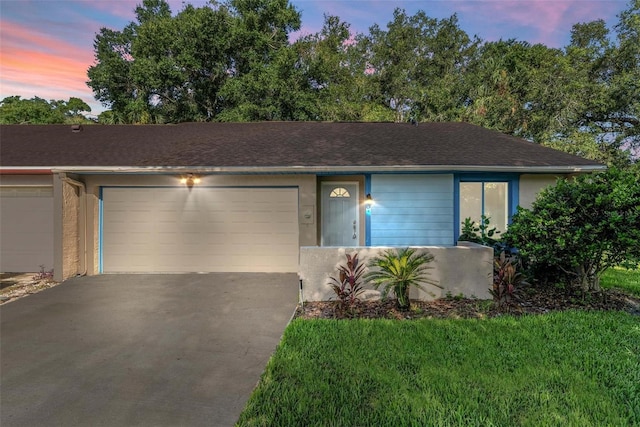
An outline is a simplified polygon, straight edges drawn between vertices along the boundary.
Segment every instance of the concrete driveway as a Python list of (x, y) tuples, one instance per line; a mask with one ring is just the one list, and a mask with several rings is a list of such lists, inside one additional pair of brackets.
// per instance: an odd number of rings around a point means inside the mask
[(0, 423), (3, 427), (51, 425), (78, 426), (181, 426), (227, 426), (235, 423), (274, 350), (294, 310), (297, 299), (297, 274), (214, 273), (209, 274), (155, 275), (108, 275), (74, 278), (58, 286), (2, 306), (0, 313), (1, 342)]

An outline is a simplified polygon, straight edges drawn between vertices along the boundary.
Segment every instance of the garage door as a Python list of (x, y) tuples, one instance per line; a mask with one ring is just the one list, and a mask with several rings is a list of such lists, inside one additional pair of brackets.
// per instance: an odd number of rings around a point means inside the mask
[(48, 270), (53, 268), (53, 196), (52, 187), (0, 187), (0, 272), (39, 272), (41, 266)]
[(103, 188), (102, 203), (101, 265), (104, 272), (296, 272), (298, 265), (298, 188), (182, 188)]

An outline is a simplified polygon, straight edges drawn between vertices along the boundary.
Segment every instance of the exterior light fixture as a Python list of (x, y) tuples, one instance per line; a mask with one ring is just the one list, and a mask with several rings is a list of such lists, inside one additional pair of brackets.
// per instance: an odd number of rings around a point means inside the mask
[(371, 213), (371, 208), (374, 202), (372, 197), (370, 193), (367, 193), (365, 197), (365, 213), (368, 215), (372, 214)]
[(202, 180), (200, 178), (191, 173), (186, 176), (187, 177), (183, 177), (180, 179), (180, 183), (185, 185), (189, 188), (193, 187), (195, 184), (199, 184)]

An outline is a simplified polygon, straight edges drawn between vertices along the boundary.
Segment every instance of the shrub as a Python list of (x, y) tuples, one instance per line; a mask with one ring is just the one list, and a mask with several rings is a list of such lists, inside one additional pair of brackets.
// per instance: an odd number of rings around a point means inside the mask
[(365, 265), (359, 263), (358, 254), (354, 253), (353, 255), (346, 254), (347, 264), (338, 266), (338, 278), (330, 277), (330, 285), (343, 308), (353, 308), (359, 299), (359, 295), (364, 291), (363, 287), (362, 278), (365, 269)]
[(409, 292), (411, 287), (415, 287), (425, 291), (423, 284), (430, 284), (438, 287), (437, 282), (428, 278), (429, 273), (428, 270), (433, 268), (427, 265), (434, 260), (434, 256), (428, 252), (417, 253), (415, 249), (407, 248), (395, 250), (387, 250), (371, 260), (368, 265), (377, 269), (366, 274), (365, 278), (372, 283), (375, 289), (383, 287), (382, 295), (385, 299), (391, 291), (397, 299), (398, 308), (402, 310), (407, 310), (410, 306)]
[(493, 249), (499, 252), (501, 244), (497, 237), (500, 232), (494, 227), (490, 227), (490, 217), (486, 216), (483, 213), (479, 224), (473, 221), (470, 217), (466, 218), (462, 223), (461, 233), (457, 241), (468, 241), (495, 248)]
[(530, 210), (520, 208), (513, 218), (509, 229), (502, 238), (505, 243), (518, 248), (520, 255), (538, 278), (546, 282), (575, 284), (586, 290), (599, 290), (599, 276), (608, 268), (618, 265), (634, 268), (640, 259), (640, 173), (632, 170), (611, 169), (605, 172), (578, 176), (574, 179), (559, 180), (556, 185), (541, 192)]

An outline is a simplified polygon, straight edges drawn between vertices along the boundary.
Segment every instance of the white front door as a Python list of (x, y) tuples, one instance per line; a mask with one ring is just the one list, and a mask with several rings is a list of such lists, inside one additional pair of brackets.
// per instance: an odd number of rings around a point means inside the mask
[(358, 194), (358, 187), (357, 183), (346, 183), (324, 182), (322, 186), (322, 246), (359, 246), (359, 233)]

